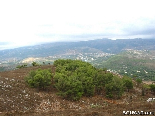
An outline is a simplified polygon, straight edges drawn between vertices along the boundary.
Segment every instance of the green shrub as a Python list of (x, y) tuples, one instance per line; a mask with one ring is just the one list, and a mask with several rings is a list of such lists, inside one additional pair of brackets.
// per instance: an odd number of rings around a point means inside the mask
[(39, 64), (35, 62), (32, 62), (32, 66), (39, 66)]
[(89, 77), (87, 77), (83, 76), (85, 77), (80, 77), (80, 79), (79, 79), (82, 84), (83, 90), (84, 95), (83, 93), (83, 95), (88, 96), (93, 96), (95, 91), (95, 86), (93, 82), (93, 78)]
[(57, 89), (60, 95), (66, 98), (73, 99), (71, 100), (76, 100), (81, 99), (79, 98), (83, 96), (82, 95), (86, 96), (90, 96), (94, 95), (95, 90), (95, 86), (94, 83), (93, 78), (96, 74), (95, 73), (95, 69), (91, 64), (78, 60), (59, 60), (61, 59), (54, 61), (54, 65), (57, 66), (55, 76), (54, 75), (55, 86)]
[(56, 66), (56, 71), (54, 77), (54, 85), (58, 91), (58, 94), (65, 98), (72, 100), (77, 100), (81, 98), (83, 96), (93, 96), (95, 92), (96, 93), (101, 93), (101, 90), (105, 89), (107, 97), (112, 98), (120, 98), (123, 92), (123, 83), (121, 79), (117, 77), (115, 77), (110, 73), (105, 70), (107, 69), (101, 70), (97, 69), (94, 67), (89, 63), (78, 60), (71, 60), (67, 59), (67, 60), (62, 59), (64, 60), (59, 59), (54, 62), (54, 66)]
[(155, 85), (154, 84), (150, 84), (149, 86), (151, 91), (155, 94)]
[(23, 68), (27, 67), (27, 64), (22, 64), (24, 65), (19, 65), (15, 68), (20, 68), (18, 69)]
[(146, 84), (143, 84), (142, 87), (142, 96), (143, 96), (149, 92), (150, 90), (150, 85)]
[(118, 77), (114, 77), (112, 81), (112, 82), (109, 83), (105, 85), (106, 97), (111, 98), (116, 98), (117, 99), (121, 97), (123, 93), (123, 84), (122, 80)]
[(131, 78), (127, 77), (124, 77), (122, 78), (123, 82), (124, 89), (127, 89), (129, 93), (129, 90), (133, 88), (133, 83)]
[(142, 79), (138, 78), (136, 79), (137, 85), (138, 86), (142, 83)]
[(51, 70), (44, 69), (46, 70), (43, 70), (39, 69), (35, 71), (31, 71), (27, 77), (26, 76), (25, 80), (28, 84), (31, 88), (32, 87), (40, 89), (44, 89), (51, 84), (51, 81), (52, 75), (50, 71)]
[[(57, 74), (54, 78), (57, 80), (57, 84), (56, 82), (55, 86), (59, 92), (58, 94), (67, 99), (74, 100), (79, 100), (83, 94), (83, 89), (82, 84), (77, 78), (72, 76), (68, 77), (65, 77), (67, 76), (61, 74)], [(57, 77), (58, 76), (60, 77)]]
[(95, 76), (94, 81), (96, 92), (97, 94), (101, 94), (99, 93), (104, 89), (105, 85), (111, 82), (113, 78), (113, 75), (110, 73), (105, 73), (104, 71), (100, 70), (99, 71), (97, 74), (97, 76)]

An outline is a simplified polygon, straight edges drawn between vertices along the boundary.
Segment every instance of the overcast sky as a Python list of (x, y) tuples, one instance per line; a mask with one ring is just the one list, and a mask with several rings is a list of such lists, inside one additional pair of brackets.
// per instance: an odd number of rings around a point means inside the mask
[(65, 41), (74, 41), (95, 39), (108, 38), (112, 39), (127, 38), (155, 38), (155, 6), (154, 8), (155, 0), (1, 0), (0, 3), (0, 49), (16, 46), (30, 45), (38, 43), (46, 42)]

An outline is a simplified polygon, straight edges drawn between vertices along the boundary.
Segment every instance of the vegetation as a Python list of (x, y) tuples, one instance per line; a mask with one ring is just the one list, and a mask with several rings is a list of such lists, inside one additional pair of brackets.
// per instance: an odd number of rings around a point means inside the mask
[(137, 85), (138, 86), (142, 83), (142, 79), (138, 78), (136, 79)]
[(129, 90), (133, 88), (133, 83), (131, 78), (125, 76), (125, 77), (122, 78), (123, 82), (124, 88), (125, 90), (126, 88), (129, 93)]
[(107, 97), (112, 98), (120, 98), (123, 92), (123, 82), (119, 77), (115, 76), (114, 76), (110, 73), (106, 72), (106, 69), (97, 69), (90, 64), (89, 63), (78, 60), (69, 60), (71, 59), (63, 60), (59, 59), (54, 62), (54, 66), (58, 67), (56, 69), (55, 77), (54, 75), (55, 86), (59, 92), (59, 96), (60, 95), (65, 98), (74, 100), (78, 100), (79, 99), (83, 96), (92, 96), (96, 93), (98, 94), (103, 90), (105, 89), (106, 91)]
[[(50, 85), (51, 85), (51, 81), (53, 81), (54, 86), (57, 90), (59, 95), (66, 99), (73, 100), (78, 100), (83, 96), (92, 96), (96, 94), (100, 94), (100, 93), (104, 92), (106, 97), (109, 98), (117, 99), (121, 98), (121, 97), (125, 90), (129, 92), (130, 89), (133, 89), (133, 84), (132, 79), (126, 76), (122, 78), (119, 77), (109, 72), (108, 72), (106, 68), (100, 69), (93, 67), (90, 63), (79, 60), (63, 59), (57, 59), (59, 60), (55, 60), (53, 65), (56, 67), (54, 75), (52, 74), (50, 70), (43, 70), (39, 69), (35, 71), (31, 71), (27, 77), (25, 79), (29, 86), (34, 87), (40, 89), (44, 89)], [(142, 81), (141, 79), (137, 78), (136, 81), (138, 85), (143, 82)], [(144, 95), (144, 94), (147, 89), (144, 87), (142, 87), (142, 95)], [(154, 85), (150, 85), (150, 89), (154, 92)]]
[(39, 66), (39, 64), (35, 62), (32, 62), (32, 66)]
[(105, 73), (104, 71), (100, 70), (98, 70), (96, 77), (94, 79), (94, 84), (96, 89), (96, 93), (99, 94), (100, 94), (100, 92), (104, 89), (105, 85), (111, 82), (113, 78), (113, 75), (110, 73)]
[(31, 71), (27, 77), (25, 79), (27, 83), (30, 87), (32, 87), (40, 89), (44, 89), (50, 85), (51, 84), (51, 80), (52, 76), (50, 70), (44, 69), (46, 70), (44, 70), (39, 69), (35, 71)]
[(150, 92), (150, 85), (146, 84), (143, 84), (142, 87), (142, 91), (141, 95), (144, 96), (148, 93), (149, 90)]
[[(155, 60), (150, 60), (150, 57), (146, 55), (150, 54), (151, 57), (151, 53), (146, 52), (138, 51), (139, 53), (138, 55), (133, 53), (128, 52), (130, 51), (126, 51), (119, 54), (113, 56), (106, 60), (105, 61), (103, 57), (103, 59), (97, 67), (102, 68), (106, 67), (109, 71), (109, 68), (111, 71), (119, 73), (121, 75), (127, 76), (129, 77), (133, 77), (135, 74), (138, 78), (146, 80), (150, 80), (154, 81), (155, 79), (155, 69), (153, 64), (155, 64)], [(132, 52), (134, 52), (133, 50)], [(139, 55), (140, 54), (142, 55)]]
[(67, 77), (64, 75), (59, 74), (55, 75), (55, 78), (58, 78), (58, 81), (55, 85), (55, 86), (59, 91), (59, 95), (63, 96), (64, 98), (73, 99), (71, 100), (76, 100), (80, 99), (83, 93), (83, 89), (82, 84), (78, 79), (75, 78), (77, 77), (73, 77), (69, 76), (71, 77)]
[(66, 59), (68, 60), (57, 60), (54, 62), (54, 66), (56, 66), (56, 73), (54, 77), (55, 82), (55, 86), (58, 90), (60, 95), (61, 95), (66, 98), (74, 100), (78, 100), (83, 95), (87, 96), (91, 96), (95, 94), (94, 93), (95, 87), (93, 83), (93, 79), (96, 73), (97, 73), (95, 69), (91, 64), (84, 62), (83, 62), (79, 60), (72, 60)]
[(148, 85), (150, 86), (150, 90), (155, 94), (155, 85), (153, 84)]
[(111, 82), (105, 85), (106, 95), (106, 97), (111, 98), (117, 98), (117, 99), (121, 97), (123, 93), (124, 89), (123, 91), (123, 84), (122, 80), (118, 77), (114, 76), (114, 77)]
[(22, 64), (24, 65), (19, 65), (15, 68), (20, 68), (18, 69), (23, 68), (27, 67), (27, 64)]

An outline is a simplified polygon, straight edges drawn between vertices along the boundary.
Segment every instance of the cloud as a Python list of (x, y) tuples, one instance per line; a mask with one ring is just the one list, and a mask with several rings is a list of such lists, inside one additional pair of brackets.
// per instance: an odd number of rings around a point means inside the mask
[(110, 0), (80, 0), (76, 1), (70, 0), (59, 0), (55, 1), (49, 0), (28, 0), (24, 1), (18, 0), (9, 0), (7, 1), (0, 1), (0, 12), (1, 16), (0, 23), (0, 42), (9, 42), (13, 44), (18, 46), (29, 45), (35, 44), (43, 42), (68, 41), (76, 41), (103, 38), (130, 38), (139, 37), (143, 38), (154, 37), (154, 33), (155, 27), (154, 25), (155, 21), (155, 13), (154, 0), (145, 1), (139, 0), (116, 0), (118, 1)]
[(148, 18), (141, 18), (139, 19), (133, 23), (126, 24), (126, 26), (124, 26), (122, 30), (123, 30), (125, 35), (132, 36), (138, 36), (136, 37), (141, 36), (143, 38), (154, 38), (155, 34), (154, 35), (155, 30), (155, 26), (153, 25), (155, 22), (155, 18), (150, 19)]

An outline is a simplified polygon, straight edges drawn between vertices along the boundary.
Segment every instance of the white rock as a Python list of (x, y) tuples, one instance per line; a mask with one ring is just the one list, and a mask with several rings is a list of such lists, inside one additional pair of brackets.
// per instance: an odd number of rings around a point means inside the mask
[(153, 100), (154, 99), (150, 98), (146, 101), (149, 102)]

